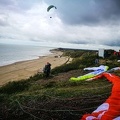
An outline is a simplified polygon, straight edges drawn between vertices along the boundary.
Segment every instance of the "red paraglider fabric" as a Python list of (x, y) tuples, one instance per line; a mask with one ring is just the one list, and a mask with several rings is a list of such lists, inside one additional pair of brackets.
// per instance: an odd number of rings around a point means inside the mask
[(112, 89), (111, 94), (105, 102), (101, 105), (94, 111), (90, 114), (88, 114), (82, 115), (84, 116), (80, 119), (83, 120), (120, 120), (120, 77), (117, 76), (113, 74), (107, 73), (103, 73), (103, 74), (98, 77), (98, 78), (102, 77), (106, 77), (109, 82), (112, 82), (113, 86)]

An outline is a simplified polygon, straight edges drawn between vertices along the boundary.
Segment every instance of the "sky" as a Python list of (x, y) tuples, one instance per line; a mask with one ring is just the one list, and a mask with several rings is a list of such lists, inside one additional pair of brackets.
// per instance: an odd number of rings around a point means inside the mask
[[(15, 44), (22, 44), (35, 45), (55, 47), (73, 48), (80, 49), (114, 49), (119, 50), (120, 46), (120, 0), (0, 0), (0, 43)], [(53, 8), (47, 13), (47, 8), (51, 5), (57, 6), (57, 9)]]

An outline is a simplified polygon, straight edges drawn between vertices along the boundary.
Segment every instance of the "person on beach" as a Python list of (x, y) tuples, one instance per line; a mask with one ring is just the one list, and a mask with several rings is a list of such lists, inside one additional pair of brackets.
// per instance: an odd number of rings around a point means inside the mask
[(48, 61), (43, 70), (43, 71), (45, 75), (46, 78), (49, 77), (51, 70), (51, 65)]

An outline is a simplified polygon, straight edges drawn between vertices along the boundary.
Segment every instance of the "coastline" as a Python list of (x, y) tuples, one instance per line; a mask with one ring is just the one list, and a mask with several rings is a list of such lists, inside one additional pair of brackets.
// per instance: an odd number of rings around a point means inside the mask
[(3, 66), (0, 66), (0, 86), (1, 86), (11, 81), (16, 81), (29, 78), (30, 76), (34, 76), (36, 73), (41, 72), (43, 68), (46, 63), (46, 62), (50, 62), (52, 66), (51, 67), (52, 69), (65, 63), (66, 63), (67, 60), (68, 62), (68, 57), (64, 57), (62, 56), (63, 52), (55, 50), (51, 50), (50, 52), (53, 53), (46, 56), (41, 56), (37, 59), (29, 60), (25, 61), (15, 62), (15, 63)]

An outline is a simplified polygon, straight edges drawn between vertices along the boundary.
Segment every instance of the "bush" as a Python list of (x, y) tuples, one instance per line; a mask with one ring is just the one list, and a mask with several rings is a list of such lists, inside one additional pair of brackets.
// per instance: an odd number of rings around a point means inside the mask
[(24, 80), (20, 80), (22, 81), (16, 81), (10, 82), (0, 88), (0, 93), (11, 94), (23, 91), (23, 90), (27, 90), (29, 86), (29, 85), (28, 81)]
[(68, 64), (65, 64), (61, 66), (55, 68), (50, 72), (53, 74), (62, 73), (63, 72), (67, 72), (71, 70), (82, 69), (86, 67), (88, 67), (94, 65), (94, 61), (96, 57), (95, 55), (90, 55), (93, 57), (87, 56), (89, 55), (85, 55), (79, 58), (74, 58), (72, 62)]
[(36, 81), (43, 78), (43, 74), (35, 74), (35, 75), (30, 77), (28, 80), (29, 81)]
[(76, 58), (81, 56), (84, 52), (83, 51), (73, 50), (69, 50), (63, 53), (65, 54), (62, 55), (68, 56), (72, 58)]

